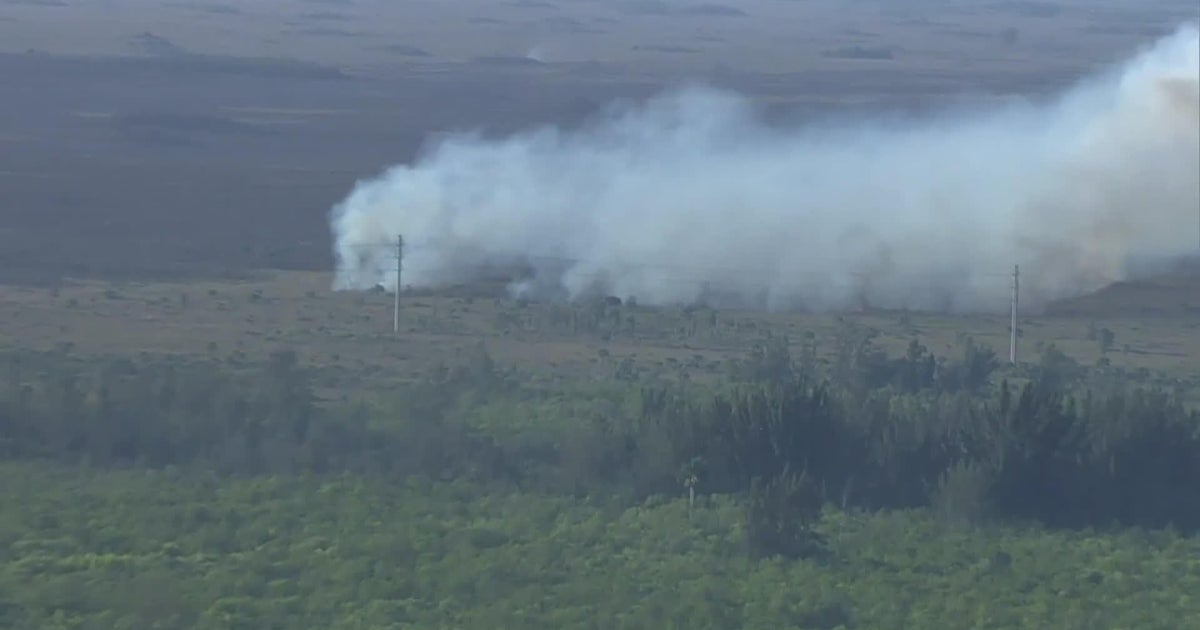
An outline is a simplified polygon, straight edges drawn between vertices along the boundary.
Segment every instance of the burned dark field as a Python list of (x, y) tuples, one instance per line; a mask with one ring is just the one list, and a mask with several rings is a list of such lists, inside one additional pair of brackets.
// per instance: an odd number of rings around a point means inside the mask
[(626, 298), (571, 303), (512, 300), (500, 286), (477, 284), (405, 291), (395, 334), (391, 293), (334, 290), (329, 211), (358, 181), (415, 158), (442, 134), (472, 129), (489, 138), (540, 125), (580, 126), (617, 103), (697, 81), (749, 94), (778, 123), (879, 112), (905, 116), (1017, 95), (1036, 99), (1196, 18), (1192, 2), (682, 2), (422, 2), (106, 3), (65, 2), (0, 2), (0, 473), (0, 627), (9, 628), (1133, 628), (1182, 628), (1200, 616), (1200, 495), (1200, 273), (1186, 264), (1020, 314), (1018, 362), (1008, 364), (1009, 314), (958, 315), (873, 309), (825, 314), (641, 305)]

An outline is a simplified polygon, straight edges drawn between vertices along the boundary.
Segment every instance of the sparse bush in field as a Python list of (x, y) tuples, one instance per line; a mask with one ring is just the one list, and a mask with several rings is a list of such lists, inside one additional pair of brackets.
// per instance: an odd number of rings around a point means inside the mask
[(938, 384), (943, 391), (952, 392), (962, 391), (973, 392), (978, 391), (989, 383), (993, 373), (1000, 365), (994, 350), (988, 346), (979, 344), (968, 336), (962, 344), (962, 356), (958, 361), (942, 363), (938, 371)]
[(805, 475), (783, 474), (770, 480), (755, 479), (750, 488), (745, 513), (747, 544), (752, 554), (761, 557), (777, 555), (789, 558), (802, 558), (812, 556), (823, 551), (823, 539), (812, 527), (820, 515), (823, 502), (818, 489), (814, 482)]
[(734, 364), (735, 376), (738, 380), (768, 383), (782, 383), (791, 379), (794, 374), (788, 340), (785, 336), (767, 339), (755, 344), (746, 357), (741, 361)]
[(939, 517), (949, 522), (972, 524), (979, 524), (989, 513), (989, 500), (992, 482), (992, 473), (982, 464), (976, 462), (960, 461), (949, 468), (939, 477), (930, 497), (931, 506)]
[(639, 377), (639, 371), (632, 357), (624, 357), (619, 363), (614, 373), (614, 378), (619, 381), (636, 382)]
[(1068, 387), (1075, 383), (1083, 375), (1084, 370), (1079, 363), (1059, 349), (1056, 344), (1050, 343), (1042, 348), (1039, 362), (1034, 368), (1034, 374), (1039, 383), (1050, 389), (1059, 389)]
[(835, 381), (849, 388), (864, 390), (883, 385), (890, 380), (886, 354), (875, 342), (879, 335), (879, 331), (861, 326), (850, 320), (843, 320), (834, 334), (834, 360), (830, 377)]

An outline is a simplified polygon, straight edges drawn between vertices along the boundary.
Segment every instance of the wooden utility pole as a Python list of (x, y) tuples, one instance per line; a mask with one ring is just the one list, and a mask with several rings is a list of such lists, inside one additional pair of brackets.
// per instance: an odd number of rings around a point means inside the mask
[(397, 241), (396, 259), (397, 265), (396, 267), (397, 273), (394, 302), (394, 334), (398, 335), (400, 328), (399, 322), (400, 304), (400, 297), (402, 286), (403, 236), (398, 234)]
[(1014, 266), (1012, 287), (1011, 308), (1010, 335), (1010, 363), (1015, 364), (1017, 360), (1018, 319), (1019, 279), (1019, 265)]

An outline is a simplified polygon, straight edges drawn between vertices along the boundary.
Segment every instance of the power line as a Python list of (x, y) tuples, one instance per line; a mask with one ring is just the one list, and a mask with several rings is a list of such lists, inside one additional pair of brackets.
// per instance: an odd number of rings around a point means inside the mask
[[(618, 264), (627, 275), (630, 270), (658, 270), (659, 274), (651, 279), (654, 284), (685, 284), (691, 290), (700, 289), (703, 294), (724, 292), (734, 294), (761, 293), (763, 299), (773, 293), (784, 299), (833, 290), (851, 289), (860, 296), (876, 282), (885, 287), (895, 281), (895, 276), (882, 272), (858, 271), (845, 271), (841, 273), (858, 279), (857, 283), (844, 276), (835, 280), (827, 275), (805, 283), (753, 280), (747, 278), (761, 278), (761, 270), (755, 270), (746, 275), (749, 270), (712, 265), (706, 267), (656, 263), (630, 264), (627, 259)], [(394, 253), (379, 255), (396, 261), (396, 284), (394, 322), (392, 326), (396, 335), (400, 335), (400, 307), (403, 290), (402, 278), (404, 254), (406, 250), (403, 235), (397, 235)], [(1020, 291), (1020, 265), (1014, 265), (1012, 279), (1012, 318), (1010, 322), (1009, 363), (1016, 365), (1016, 338), (1018, 334), (1018, 303)], [(506, 255), (489, 251), (487, 256), (513, 259), (529, 264), (541, 261), (571, 266), (587, 263), (586, 259), (552, 256), (523, 252)], [(708, 275), (699, 275), (691, 278), (678, 276), (680, 270), (694, 274), (710, 274), (714, 271), (738, 272), (738, 279), (726, 278), (724, 291), (720, 282)], [(1001, 276), (992, 272), (967, 276), (960, 284), (965, 287)], [(595, 276), (595, 283), (611, 283), (613, 271), (604, 269), (594, 269), (589, 272)], [(457, 269), (440, 266), (441, 272), (460, 271), (465, 276), (478, 274), (479, 266), (463, 266)], [(670, 278), (662, 276), (661, 271), (676, 271), (676, 277)], [(423, 248), (434, 248), (428, 244)]]
[(404, 252), (404, 240), (402, 235), (397, 236), (395, 259), (396, 261), (396, 274), (397, 274), (394, 304), (394, 334), (399, 336), (400, 320), (399, 316), (401, 301), (402, 276)]
[(1012, 287), (1011, 306), (1010, 359), (1010, 364), (1016, 364), (1017, 359), (1018, 319), (1019, 281), (1019, 266), (1014, 266), (1012, 277)]

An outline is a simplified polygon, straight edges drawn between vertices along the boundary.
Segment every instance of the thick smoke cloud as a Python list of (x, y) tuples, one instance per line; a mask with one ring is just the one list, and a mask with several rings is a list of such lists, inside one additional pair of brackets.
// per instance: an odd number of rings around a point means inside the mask
[(780, 129), (765, 125), (747, 99), (703, 88), (670, 93), (636, 107), (613, 111), (587, 127), (569, 132), (546, 127), (496, 141), (465, 135), (444, 140), (413, 165), (399, 166), (357, 186), (331, 213), (340, 290), (396, 285), (392, 243), (398, 233), (406, 238), (404, 284), (421, 287), (471, 280), (500, 269), (524, 271), (511, 290), (537, 296), (576, 297), (600, 292), (657, 304), (704, 300), (779, 308), (837, 309), (862, 305), (962, 311), (1007, 309), (1010, 269), (1021, 264), (1023, 300), (1029, 305), (1090, 291), (1125, 277), (1131, 260), (1158, 259), (1195, 252), (1200, 208), (1200, 37), (1190, 24), (1122, 66), (1079, 83), (1048, 103), (1023, 102), (905, 122), (881, 119)]

